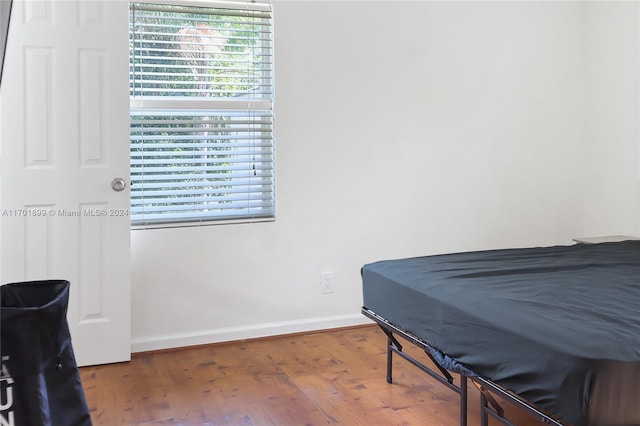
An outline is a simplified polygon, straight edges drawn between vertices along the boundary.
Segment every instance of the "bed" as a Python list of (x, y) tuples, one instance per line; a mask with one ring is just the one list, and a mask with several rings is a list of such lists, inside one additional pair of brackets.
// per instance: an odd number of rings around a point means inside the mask
[[(460, 394), (460, 424), (466, 424), (466, 388), (468, 379), (481, 390), (482, 424), (487, 424), (487, 416), (492, 415), (506, 424), (511, 424), (492, 395), (497, 394), (523, 407), (547, 423), (559, 425), (640, 425), (640, 255), (640, 240), (609, 243), (481, 251), (381, 261), (365, 265), (362, 269), (363, 291), (363, 314), (377, 322), (389, 338), (387, 380), (391, 382), (392, 354), (398, 353)], [(436, 366), (435, 370), (412, 358), (404, 355), (397, 335), (423, 348)], [(449, 372), (460, 373), (460, 383), (455, 385)]]

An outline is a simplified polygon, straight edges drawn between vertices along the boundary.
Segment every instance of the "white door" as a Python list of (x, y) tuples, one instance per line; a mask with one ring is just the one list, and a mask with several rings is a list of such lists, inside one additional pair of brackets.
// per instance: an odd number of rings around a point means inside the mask
[[(71, 282), (68, 316), (74, 350), (79, 364), (88, 365), (130, 360), (130, 229), (129, 222), (128, 5), (127, 1), (61, 0), (33, 1), (14, 0), (0, 94), (0, 283), (42, 279), (65, 279)], [(128, 184), (122, 192), (112, 189), (113, 178), (121, 178)]]

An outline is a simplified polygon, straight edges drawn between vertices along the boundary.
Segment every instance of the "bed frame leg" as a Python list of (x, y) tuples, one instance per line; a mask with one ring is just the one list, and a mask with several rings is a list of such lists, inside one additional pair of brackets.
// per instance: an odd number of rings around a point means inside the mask
[(392, 360), (393, 350), (391, 349), (393, 342), (391, 338), (388, 339), (387, 348), (387, 372), (386, 379), (387, 383), (391, 384), (392, 382), (392, 364), (393, 366)]
[(481, 426), (488, 426), (489, 404), (493, 410), (492, 415), (495, 415), (500, 420), (502, 424), (508, 425), (512, 424), (505, 419), (504, 418), (504, 410), (488, 389), (487, 389), (479, 383), (474, 380), (473, 379), (473, 383), (480, 392), (480, 402)]
[(488, 426), (488, 415), (486, 410), (487, 406), (487, 400), (484, 394), (481, 391), (480, 396), (480, 402), (481, 426)]
[[(460, 375), (460, 426), (467, 426), (467, 377), (463, 375)], [(487, 425), (482, 425), (485, 426)]]
[(392, 384), (392, 357), (394, 349), (400, 352), (402, 351), (402, 346), (398, 340), (394, 337), (392, 332), (383, 327), (379, 324), (379, 326), (388, 338), (387, 343), (387, 375), (386, 379), (387, 383)]

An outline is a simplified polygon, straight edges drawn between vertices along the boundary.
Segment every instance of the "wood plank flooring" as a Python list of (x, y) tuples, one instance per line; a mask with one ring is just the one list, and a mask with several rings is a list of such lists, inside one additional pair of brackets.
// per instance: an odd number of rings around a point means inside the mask
[[(284, 425), (382, 425), (455, 426), (459, 424), (458, 396), (401, 358), (394, 357), (394, 384), (386, 384), (386, 336), (374, 325), (361, 327), (214, 345), (163, 352), (133, 354), (132, 362), (81, 368), (80, 374), (93, 421), (96, 426), (133, 425)], [(469, 426), (478, 425), (478, 393), (470, 383)], [(508, 412), (514, 412), (517, 426), (537, 426), (543, 424), (506, 406)], [(407, 342), (405, 350), (427, 364), (426, 356)], [(499, 424), (490, 419), (490, 425)]]

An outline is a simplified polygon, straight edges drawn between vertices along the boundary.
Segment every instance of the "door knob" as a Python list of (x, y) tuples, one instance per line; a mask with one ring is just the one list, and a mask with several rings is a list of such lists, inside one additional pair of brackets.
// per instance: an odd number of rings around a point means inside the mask
[(126, 186), (126, 181), (122, 178), (114, 178), (111, 183), (111, 186), (113, 190), (119, 192), (124, 190)]

